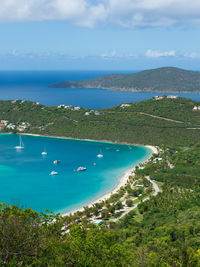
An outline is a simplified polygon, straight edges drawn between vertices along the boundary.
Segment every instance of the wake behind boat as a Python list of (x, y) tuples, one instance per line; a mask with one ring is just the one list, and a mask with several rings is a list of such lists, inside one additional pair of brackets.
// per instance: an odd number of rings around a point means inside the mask
[(24, 147), (24, 146), (21, 135), (18, 137), (20, 138), (20, 142), (19, 146), (15, 146), (16, 149), (23, 149)]

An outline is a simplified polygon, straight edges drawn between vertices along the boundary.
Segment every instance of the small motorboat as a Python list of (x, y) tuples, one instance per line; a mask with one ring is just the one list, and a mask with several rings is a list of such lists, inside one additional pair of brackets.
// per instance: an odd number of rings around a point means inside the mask
[(79, 167), (78, 166), (77, 171), (83, 171), (87, 170), (86, 167)]
[(40, 154), (43, 155), (47, 155), (47, 152), (44, 151)]
[(98, 154), (97, 157), (99, 158), (103, 158), (103, 154)]
[(53, 171), (49, 174), (52, 175), (58, 175), (58, 172), (54, 171)]
[(60, 163), (60, 160), (54, 160), (53, 163), (56, 164)]

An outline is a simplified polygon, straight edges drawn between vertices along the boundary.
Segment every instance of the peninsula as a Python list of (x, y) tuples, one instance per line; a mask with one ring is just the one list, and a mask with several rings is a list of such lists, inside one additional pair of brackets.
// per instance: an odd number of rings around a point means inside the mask
[(200, 72), (196, 71), (191, 71), (173, 67), (164, 67), (160, 68), (147, 70), (131, 74), (112, 74), (104, 75), (100, 77), (87, 80), (79, 81), (66, 81), (51, 85), (48, 87), (59, 88), (102, 88), (114, 90), (129, 91), (157, 92), (184, 93), (184, 92), (193, 93), (200, 93)]

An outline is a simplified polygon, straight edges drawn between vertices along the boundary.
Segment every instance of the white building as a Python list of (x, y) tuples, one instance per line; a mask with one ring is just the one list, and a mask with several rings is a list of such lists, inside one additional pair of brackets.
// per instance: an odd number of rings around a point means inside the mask
[(75, 107), (74, 108), (75, 112), (76, 111), (80, 110), (80, 108), (81, 107), (77, 106)]
[(177, 99), (178, 97), (179, 96), (172, 95), (168, 95), (167, 98), (170, 99)]
[(126, 104), (121, 104), (120, 106), (121, 108), (130, 107), (132, 105), (128, 104), (124, 103)]
[(13, 131), (16, 127), (16, 125), (12, 124), (10, 124), (5, 127), (8, 129), (12, 129)]
[(199, 110), (200, 110), (200, 106), (194, 106), (193, 109), (194, 111)]

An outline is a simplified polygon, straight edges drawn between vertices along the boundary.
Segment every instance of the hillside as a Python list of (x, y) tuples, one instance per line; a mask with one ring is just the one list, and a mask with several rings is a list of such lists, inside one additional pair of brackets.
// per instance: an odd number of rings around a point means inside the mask
[[(137, 267), (172, 266), (177, 267), (184, 266), (193, 267), (200, 266), (200, 175), (200, 109), (192, 109), (196, 106), (200, 106), (200, 102), (182, 98), (172, 99), (164, 98), (159, 100), (150, 99), (137, 103), (130, 103), (95, 112), (90, 110), (68, 106), (50, 107), (27, 101), (0, 101), (1, 125), (2, 132), (12, 131), (16, 133), (25, 127), (23, 132), (79, 138), (106, 139), (111, 141), (153, 144), (158, 145), (159, 155), (154, 155), (147, 163), (136, 167), (134, 175), (129, 176), (127, 184), (105, 201), (99, 202), (90, 207), (84, 207), (83, 211), (63, 217), (58, 214), (46, 213), (38, 213), (29, 208), (21, 208), (0, 203), (0, 231), (1, 235), (0, 250), (0, 266), (67, 266), (116, 267), (133, 266)], [(121, 213), (124, 206), (134, 207), (137, 203), (137, 207), (120, 219)], [(149, 179), (159, 186), (160, 192), (156, 195)], [(97, 227), (91, 219), (95, 216), (104, 223)], [(7, 129), (9, 125), (15, 125), (14, 129)], [(144, 185), (138, 188), (136, 184)]]
[(147, 70), (132, 74), (111, 74), (88, 80), (78, 81), (67, 81), (61, 82), (57, 84), (50, 85), (50, 87), (65, 88), (103, 88), (116, 90), (129, 91), (139, 91), (164, 92), (169, 92), (173, 93), (182, 92), (200, 92), (200, 72), (194, 71), (190, 71), (172, 67), (165, 67), (149, 70)]
[[(118, 106), (112, 108), (101, 110), (95, 115), (95, 112), (90, 110), (81, 108), (77, 110), (70, 106), (64, 107), (51, 107), (40, 105), (27, 101), (0, 101), (0, 107), (1, 119), (8, 120), (10, 124), (17, 125), (12, 131), (17, 132), (21, 130), (24, 132), (45, 135), (50, 135), (63, 136), (75, 138), (102, 140), (107, 140), (115, 142), (123, 142), (143, 144), (150, 144), (155, 145), (166, 144), (186, 145), (189, 143), (197, 143), (200, 139), (200, 111), (193, 111), (194, 105), (198, 105), (198, 102), (183, 98), (171, 99), (165, 98), (161, 100), (156, 100), (152, 99), (130, 104)], [(1, 131), (11, 131), (9, 128), (5, 128)], [(27, 126), (23, 131), (23, 123)]]

